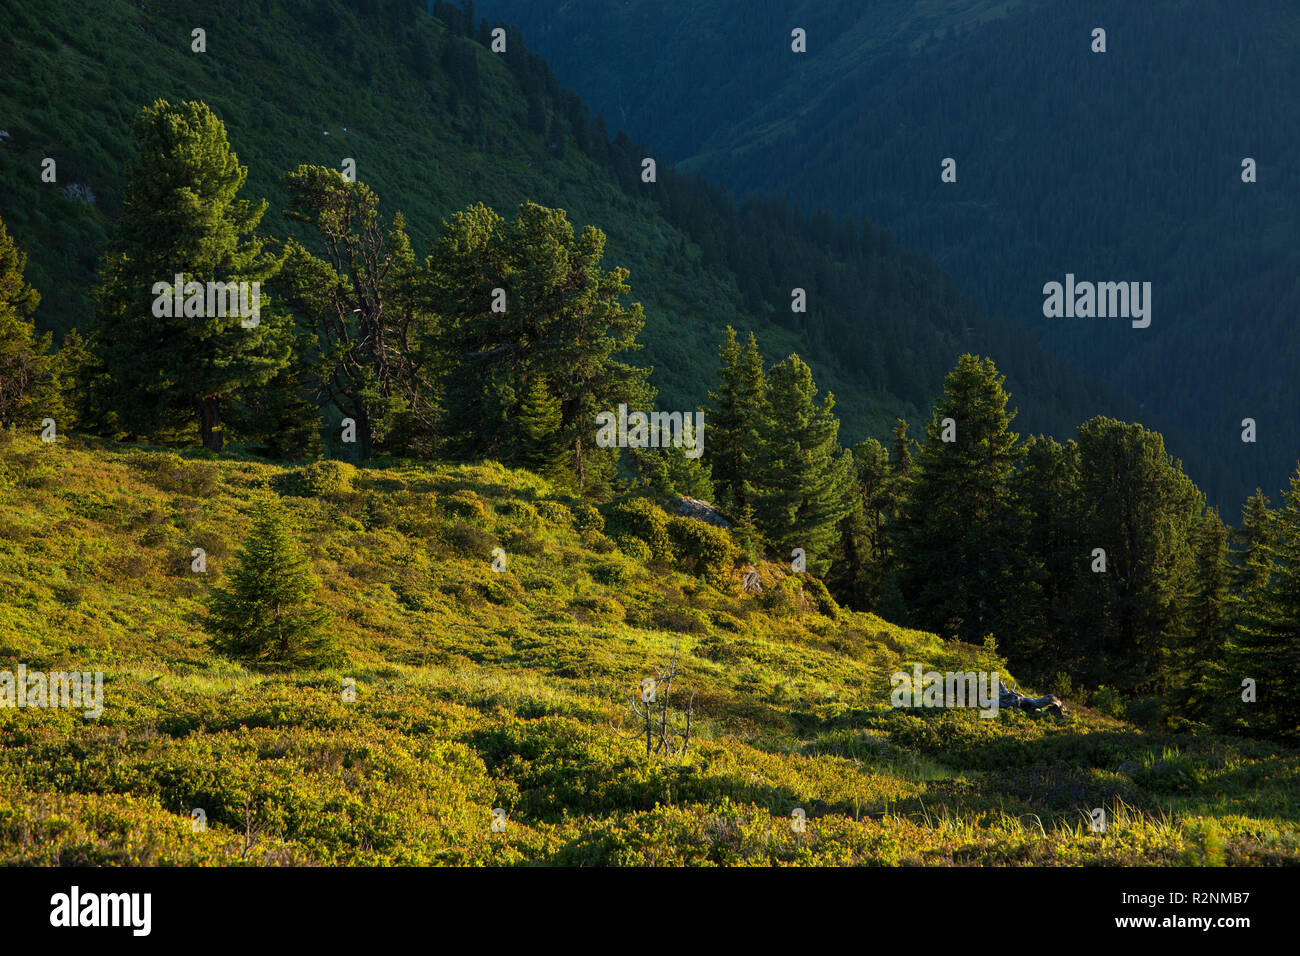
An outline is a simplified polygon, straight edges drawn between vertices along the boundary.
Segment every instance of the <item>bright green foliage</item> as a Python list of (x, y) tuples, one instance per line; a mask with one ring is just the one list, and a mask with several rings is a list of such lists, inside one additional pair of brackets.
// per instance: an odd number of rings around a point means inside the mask
[[(885, 705), (879, 677), (916, 659), (945, 668), (984, 664), (991, 656), (903, 628), (891, 537), (902, 513), (943, 502), (942, 473), (969, 480), (994, 520), (959, 529), (961, 547), (993, 559), (960, 576), (942, 551), (943, 525), (907, 558), (962, 587), (973, 618), (998, 622), (999, 643), (1019, 660), (1121, 674), (1172, 661), (1159, 683), (1195, 718), (1212, 689), (1184, 675), (1212, 676), (1222, 610), (1222, 524), (1201, 515), (1178, 470), (1137, 426), (1089, 423), (1078, 445), (1032, 440), (1015, 470), (1015, 436), (1001, 429), (992, 363), (952, 379), (959, 448), (925, 448), (915, 466), (901, 418), (891, 460), (873, 439), (843, 453), (831, 411), (797, 358), (777, 366), (771, 399), (753, 335), (743, 353), (729, 328), (709, 442), (747, 545), (759, 498), (780, 551), (826, 532), (836, 587), (895, 622), (840, 609), (820, 580), (764, 565), (761, 597), (735, 594), (729, 533), (638, 500), (611, 511), (611, 543), (598, 510), (566, 491), (607, 492), (618, 456), (589, 447), (594, 411), (650, 401), (642, 372), (611, 360), (635, 341), (640, 309), (621, 306), (625, 273), (600, 270), (604, 239), (593, 230), (575, 238), (563, 212), (527, 205), (513, 224), (474, 206), (421, 268), (399, 213), (383, 238), (374, 195), (322, 167), (302, 167), (288, 178), (295, 209), (320, 237), (320, 260), (293, 244), (286, 280), (311, 335), (300, 363), (278, 365), (281, 317), (265, 311), (267, 366), (201, 397), (203, 444), (220, 448), (220, 419), (273, 455), (294, 454), (313, 415), (307, 389), (319, 383), (337, 412), (357, 408), (370, 448), (428, 456), (448, 434), (470, 455), (495, 454), (532, 470), (427, 463), (360, 470), (327, 460), (291, 472), (249, 459), (212, 463), (68, 443), (56, 454), (0, 431), (0, 634), (26, 657), (102, 657), (124, 706), (105, 735), (61, 714), (0, 712), (0, 861), (26, 863), (222, 862), (246, 795), (278, 834), (261, 863), (713, 863), (1294, 861), (1295, 756), (1252, 741), (1145, 735), (1081, 709), (1061, 724), (900, 712)], [(548, 135), (549, 152), (607, 147), (601, 130), (576, 108), (563, 115), (535, 69), (522, 97), (478, 79), (507, 69), (528, 76), (528, 58), (491, 58), (462, 36), (443, 37), (407, 3), (361, 5), (413, 45), (397, 56), (455, 105), (449, 119), (510, 158), (469, 195), (535, 195), (556, 173), (484, 114)], [(1286, 683), (1295, 672), (1297, 497), (1295, 486), (1277, 521), (1250, 506), (1233, 668), (1264, 676), (1262, 705), (1239, 704), (1242, 722), (1261, 733), (1294, 734)], [(174, 218), (200, 220), (208, 240), (185, 253), (255, 276), (257, 211), (234, 212), (233, 157), (201, 112), (190, 113), (181, 160), (165, 149), (132, 196), (142, 251), (168, 238), (168, 175), (198, 181), (198, 200)], [(206, 654), (194, 629), (204, 580), (177, 563), (197, 541), (221, 562), (230, 528), (244, 524), (248, 490), (262, 483), (301, 492), (292, 523), (263, 508), (208, 617), (226, 653), (265, 669), (317, 666), (335, 659), (325, 626), (362, 659), (372, 694), (344, 707), (334, 680), (303, 674), (260, 680)], [(608, 731), (610, 704), (682, 633), (689, 677), (705, 701), (696, 749), (674, 764), (642, 762)], [(853, 268), (805, 254), (797, 271), (877, 276), (884, 289), (851, 292), (903, 326), (917, 324), (894, 288), (929, 286), (819, 224)], [(593, 174), (638, 230), (692, 282), (672, 289), (714, 289), (691, 242)], [(1122, 564), (1157, 567), (1151, 606), (1134, 601), (1087, 571), (1088, 535), (1125, 536)], [(894, 331), (863, 344), (894, 381), (933, 381), (945, 353)], [(665, 450), (633, 457), (654, 490), (708, 497), (709, 465)], [(36, 303), (1, 253), (0, 348), (0, 376), (50, 347), (19, 325), (7, 343), (4, 300)], [(748, 237), (714, 224), (694, 231), (713, 265), (794, 231), (764, 212)], [(160, 435), (189, 434), (184, 402), (142, 389), (122, 424)], [(1080, 798), (1131, 810), (1106, 842), (1070, 829)], [(106, 312), (142, 318), (125, 252), (105, 279)], [(665, 348), (675, 386), (700, 389), (698, 332)], [(148, 333), (107, 322), (101, 351), (132, 380), (130, 344), (155, 346)], [(196, 332), (183, 359), (248, 372), (242, 354)], [(477, 167), (482, 153), (439, 169), (425, 202), (449, 209), (468, 199), (444, 170)], [(703, 186), (675, 189), (667, 175), (657, 192), (691, 216), (713, 216)], [(212, 841), (190, 840), (183, 811), (199, 793), (214, 808)], [(755, 270), (734, 273), (752, 301), (779, 285), (768, 260), (754, 255)], [(816, 841), (790, 839), (785, 802), (814, 807)], [(513, 810), (509, 837), (486, 837), (482, 811), (503, 802)], [(808, 316), (797, 328), (813, 348), (835, 351), (834, 328)], [(85, 346), (71, 335), (42, 382), (52, 387)], [(358, 70), (389, 69), (343, 30)], [(1097, 655), (1128, 620), (1142, 643)], [(500, 541), (511, 556), (506, 574), (487, 568), (487, 551)], [(319, 589), (300, 549), (308, 542), (330, 587)], [(987, 444), (960, 445), (973, 417)], [(311, 25), (348, 23), (326, 10), (310, 14)], [(506, 312), (489, 309), (495, 287), (506, 290)], [(514, 153), (540, 160), (533, 180)], [(597, 173), (586, 159), (562, 172)], [(1149, 699), (1129, 714), (1161, 712)]]
[(647, 498), (637, 497), (615, 505), (607, 523), (608, 533), (616, 538), (621, 535), (628, 535), (645, 543), (656, 560), (671, 561), (675, 558), (672, 537), (669, 532), (669, 515), (661, 508)]
[[(27, 257), (16, 245), (0, 220), (0, 427), (18, 424), (25, 426), (35, 424), (45, 417), (62, 418), (56, 359), (50, 355), (52, 335), (37, 335), (31, 316), (40, 301), (40, 294), (23, 278)], [(71, 422), (59, 421), (60, 426), (67, 427)]]
[(829, 392), (818, 406), (816, 399), (817, 390), (808, 366), (794, 354), (771, 369), (767, 391), (767, 401), (760, 433), (759, 460), (755, 465), (755, 514), (758, 526), (782, 561), (787, 561), (794, 548), (804, 549), (809, 571), (821, 575), (830, 565), (839, 523), (852, 507), (852, 455), (837, 444), (839, 422), (832, 414), (835, 399)]
[(722, 361), (717, 391), (709, 394), (713, 409), (707, 418), (709, 439), (706, 445), (706, 455), (711, 465), (714, 484), (720, 496), (719, 506), (738, 514), (755, 499), (753, 483), (758, 478), (760, 430), (767, 398), (767, 385), (762, 361), (754, 334), (750, 333), (746, 347), (741, 351), (734, 329), (727, 325), (719, 354)]
[(630, 291), (625, 268), (603, 269), (605, 234), (588, 225), (576, 237), (564, 211), (524, 202), (510, 224), (480, 203), (446, 220), (428, 262), (433, 304), (441, 318), (439, 349), (447, 370), (445, 382), (446, 432), (461, 455), (516, 461), (521, 452), (536, 455), (521, 435), (521, 411), (528, 400), (535, 383), (543, 381), (551, 399), (559, 404), (559, 420), (548, 442), (551, 452), (564, 451), (564, 471), (581, 492), (597, 495), (609, 492), (618, 457), (618, 450), (596, 448), (596, 414), (626, 404), (631, 408), (648, 408), (653, 397), (648, 371), (627, 364), (617, 357), (635, 348), (644, 319), (639, 302), (625, 307), (621, 298)]
[[(0, 708), (0, 830), (0, 863), (27, 865), (421, 865), (874, 864), (977, 865), (1176, 864), (1203, 845), (1194, 832), (1209, 818), (1222, 826), (1224, 862), (1234, 865), (1294, 864), (1300, 756), (1273, 743), (1207, 734), (1144, 733), (1068, 698), (1068, 718), (1037, 721), (1005, 709), (992, 721), (960, 709), (907, 710), (890, 707), (887, 675), (918, 663), (941, 672), (984, 668), (989, 654), (851, 610), (836, 610), (811, 577), (762, 561), (763, 595), (707, 586), (696, 577), (612, 552), (579, 507), (533, 474), (489, 464), (404, 463), (356, 470), (353, 494), (291, 502), (290, 540), (313, 553), (325, 586), (315, 595), (351, 660), (345, 672), (259, 674), (211, 653), (198, 624), (207, 586), (189, 570), (189, 548), (206, 546), (211, 574), (229, 566), (224, 543), (247, 535), (249, 486), (282, 484), (296, 469), (249, 460), (200, 461), (69, 438), (52, 457), (31, 434), (0, 442), (0, 515), (0, 631), (21, 660), (56, 660), (75, 654), (107, 674), (105, 724), (96, 726), (74, 711)], [(644, 758), (644, 743), (618, 738), (624, 701), (680, 641), (679, 700), (696, 693), (691, 750), (681, 759)], [(444, 531), (466, 521), (509, 550), (509, 570), (495, 574), (485, 553), (448, 549)], [(1113, 826), (1103, 841), (1080, 822), (1079, 807), (1105, 806)], [(244, 855), (246, 799), (265, 838)], [(789, 810), (807, 809), (811, 839), (790, 832)], [(196, 805), (208, 809), (208, 833), (196, 840), (188, 813)], [(506, 833), (490, 832), (492, 807), (508, 810)], [(340, 699), (341, 677), (356, 678), (356, 701)], [(458, 494), (467, 506), (452, 514), (442, 506)], [(51, 535), (49, 529), (76, 524), (78, 535)]]
[(353, 491), (357, 469), (349, 463), (331, 459), (323, 459), (309, 464), (296, 472), (289, 474), (284, 484), (284, 490), (290, 494), (308, 497), (325, 498), (337, 497)]
[(718, 587), (724, 587), (741, 552), (728, 531), (694, 518), (669, 514), (648, 498), (635, 497), (615, 504), (610, 511), (607, 530), (625, 553), (641, 560), (664, 562), (682, 571), (699, 576)]
[[(917, 625), (973, 643), (998, 630), (1013, 598), (1020, 573), (1009, 479), (1021, 453), (1009, 426), (1016, 413), (1007, 411), (1008, 396), (993, 361), (964, 354), (947, 378), (927, 426), (927, 435), (918, 455), (899, 532), (898, 553), (902, 565), (901, 586)], [(954, 428), (953, 442), (942, 440)]]
[(264, 282), (279, 268), (276, 257), (263, 253), (263, 242), (254, 235), (267, 204), (235, 199), (248, 174), (228, 145), (224, 125), (205, 103), (187, 101), (175, 106), (160, 99), (140, 112), (134, 126), (138, 156), (128, 169), (121, 218), (111, 252), (103, 263), (96, 330), (97, 352), (110, 374), (102, 380), (108, 388), (101, 411), (127, 433), (192, 440), (194, 424), (202, 447), (219, 451), (225, 442), (222, 427), (226, 407), (238, 397), (271, 381), (291, 360), (288, 325), (271, 307), (264, 288), (257, 319), (238, 314), (155, 316), (156, 299), (172, 297), (158, 284), (181, 282)]
[(329, 613), (314, 604), (314, 596), (320, 585), (308, 562), (293, 540), (283, 510), (279, 504), (264, 500), (257, 503), (251, 533), (238, 553), (227, 584), (213, 593), (205, 623), (214, 651), (259, 669), (276, 670), (323, 666), (340, 662), (340, 654), (327, 628)]
[(681, 516), (671, 516), (667, 530), (680, 566), (707, 579), (710, 583), (720, 586), (725, 584), (739, 553), (729, 533), (724, 529), (710, 525), (696, 518)]

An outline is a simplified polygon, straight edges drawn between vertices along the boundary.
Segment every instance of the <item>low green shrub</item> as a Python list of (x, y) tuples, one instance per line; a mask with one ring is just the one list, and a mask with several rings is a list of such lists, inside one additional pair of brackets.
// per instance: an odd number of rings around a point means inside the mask
[(576, 524), (575, 515), (571, 510), (559, 502), (551, 500), (542, 500), (537, 503), (536, 511), (542, 520), (556, 527), (564, 529), (573, 529)]
[(611, 512), (609, 526), (613, 529), (616, 540), (620, 540), (622, 536), (629, 535), (642, 541), (648, 546), (653, 558), (671, 562), (674, 557), (673, 540), (669, 530), (670, 526), (670, 516), (661, 508), (645, 498), (633, 498), (615, 505)]
[(605, 586), (614, 587), (626, 585), (633, 580), (636, 568), (631, 562), (625, 559), (615, 557), (595, 562), (591, 567), (590, 572), (593, 579)]
[(605, 520), (602, 514), (594, 505), (582, 500), (576, 500), (569, 505), (577, 530), (582, 533), (591, 532), (601, 533), (605, 531)]
[(684, 570), (702, 576), (713, 585), (722, 585), (730, 573), (740, 553), (727, 531), (694, 518), (675, 516), (668, 520), (668, 533), (677, 556), (678, 565)]
[(618, 548), (630, 558), (643, 564), (648, 563), (652, 557), (650, 546), (640, 539), (629, 534), (624, 534), (615, 539)]
[(351, 464), (336, 460), (326, 459), (310, 463), (302, 468), (288, 474), (282, 489), (285, 493), (298, 497), (333, 498), (350, 493), (354, 490), (354, 483), (357, 471)]

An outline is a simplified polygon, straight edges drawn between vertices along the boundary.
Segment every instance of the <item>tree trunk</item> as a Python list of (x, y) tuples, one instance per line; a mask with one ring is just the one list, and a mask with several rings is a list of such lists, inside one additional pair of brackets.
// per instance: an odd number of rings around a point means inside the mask
[(204, 396), (198, 408), (202, 445), (205, 449), (216, 452), (222, 452), (224, 438), (221, 426), (218, 399), (215, 395)]
[(585, 463), (583, 459), (581, 438), (576, 436), (574, 441), (575, 453), (575, 463), (577, 475), (579, 483), (579, 492), (585, 491)]
[(371, 425), (368, 414), (364, 411), (359, 411), (356, 416), (359, 451), (359, 456), (362, 461), (369, 460), (373, 451)]

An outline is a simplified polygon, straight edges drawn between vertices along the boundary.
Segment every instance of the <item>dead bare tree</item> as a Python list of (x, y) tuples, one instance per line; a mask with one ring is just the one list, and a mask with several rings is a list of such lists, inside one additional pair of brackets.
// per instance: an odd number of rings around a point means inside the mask
[(246, 799), (244, 803), (245, 832), (244, 845), (240, 855), (241, 860), (246, 859), (247, 855), (257, 844), (267, 825), (267, 823), (253, 824), (253, 814), (250, 802)]
[(620, 737), (630, 740), (645, 739), (647, 755), (660, 754), (667, 756), (685, 753), (689, 747), (695, 697), (695, 691), (691, 692), (684, 710), (674, 714), (670, 706), (673, 681), (677, 677), (679, 641), (674, 644), (673, 654), (669, 662), (656, 668), (657, 676), (643, 679), (641, 692), (628, 695), (628, 704), (636, 726), (630, 733), (623, 729), (615, 728)]

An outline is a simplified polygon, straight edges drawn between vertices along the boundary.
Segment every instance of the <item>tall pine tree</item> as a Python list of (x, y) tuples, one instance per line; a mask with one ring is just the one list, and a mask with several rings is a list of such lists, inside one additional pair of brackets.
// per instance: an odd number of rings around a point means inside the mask
[(876, 439), (868, 438), (853, 449), (854, 480), (853, 485), (853, 508), (840, 522), (838, 550), (826, 583), (840, 602), (856, 610), (871, 611), (878, 609), (885, 580), (892, 563), (888, 536), (890, 517), (892, 472), (888, 451)]
[(647, 380), (651, 370), (630, 366), (621, 356), (640, 347), (635, 340), (645, 321), (640, 303), (625, 304), (627, 270), (602, 268), (605, 234), (588, 225), (576, 237), (564, 211), (524, 202), (511, 223), (479, 204), (446, 220), (428, 264), (434, 308), (440, 316), (439, 349), (447, 372), (444, 388), (447, 434), (455, 437), (461, 455), (512, 460), (521, 452), (520, 412), (535, 381), (542, 380), (559, 407), (559, 421), (552, 438), (573, 484), (586, 494), (606, 493), (617, 472), (618, 449), (596, 447), (596, 415), (625, 404), (631, 409), (649, 409), (654, 393)]
[(1267, 522), (1263, 548), (1267, 559), (1267, 577), (1258, 566), (1254, 570), (1264, 582), (1250, 595), (1251, 605), (1244, 617), (1242, 632), (1238, 637), (1231, 675), (1237, 682), (1249, 678), (1255, 682), (1257, 698), (1254, 703), (1240, 703), (1247, 715), (1242, 722), (1253, 731), (1289, 740), (1300, 738), (1300, 699), (1294, 692), (1295, 677), (1300, 671), (1300, 470), (1299, 466), (1290, 481), (1281, 506)]
[(1230, 627), (1221, 722), (1224, 729), (1235, 732), (1247, 731), (1256, 725), (1260, 712), (1256, 704), (1243, 700), (1241, 681), (1251, 679), (1249, 673), (1253, 668), (1251, 627), (1272, 573), (1272, 560), (1269, 548), (1274, 516), (1268, 499), (1258, 487), (1242, 506), (1242, 524), (1230, 532), (1232, 547), (1228, 558), (1231, 587), (1228, 604)]
[(223, 416), (233, 399), (265, 385), (292, 361), (288, 319), (273, 310), (263, 290), (257, 318), (232, 314), (213, 315), (186, 291), (183, 314), (165, 315), (167, 294), (161, 284), (181, 282), (264, 282), (278, 270), (279, 260), (263, 251), (263, 241), (254, 234), (267, 205), (236, 199), (248, 173), (229, 146), (224, 125), (203, 102), (186, 102), (176, 105), (160, 100), (142, 110), (133, 125), (139, 157), (128, 167), (123, 196), (123, 217), (117, 225), (114, 248), (103, 264), (95, 339), (110, 391), (102, 398), (116, 414), (120, 429), (131, 434), (181, 438), (196, 432), (202, 447), (219, 452), (223, 446)]
[(795, 354), (771, 368), (758, 460), (754, 465), (756, 478), (755, 513), (758, 527), (785, 562), (795, 548), (804, 549), (808, 571), (822, 575), (830, 566), (840, 520), (852, 509), (852, 455), (837, 444), (839, 421), (833, 416), (834, 398), (829, 392), (819, 405), (810, 368)]
[[(1161, 436), (1140, 426), (1098, 416), (1078, 428), (1080, 564), (1090, 569), (1082, 581), (1072, 629), (1087, 667), (1082, 680), (1091, 687), (1103, 682), (1124, 690), (1154, 692), (1164, 686), (1165, 651), (1185, 631), (1195, 561), (1190, 543), (1205, 504), (1201, 493), (1166, 451)], [(1105, 570), (1091, 570), (1101, 565), (1094, 551), (1104, 551)]]
[(61, 428), (68, 424), (63, 421), (57, 361), (51, 353), (51, 334), (38, 335), (31, 317), (40, 300), (40, 295), (23, 277), (27, 257), (18, 248), (0, 220), (0, 426), (35, 424), (46, 417), (53, 417)]
[(1016, 525), (1009, 479), (1020, 456), (1016, 434), (1009, 429), (1016, 412), (1008, 412), (1004, 379), (991, 360), (966, 354), (945, 379), (943, 394), (937, 398), (918, 457), (898, 536), (901, 584), (914, 625), (977, 643), (1004, 623), (1017, 585), (1018, 560), (1022, 543), (1015, 538)]
[(1228, 531), (1215, 508), (1209, 508), (1197, 524), (1193, 541), (1195, 568), (1189, 604), (1188, 623), (1183, 636), (1171, 652), (1168, 698), (1173, 710), (1184, 719), (1207, 724), (1221, 707), (1226, 670), (1225, 665), (1230, 636)]
[(708, 393), (714, 408), (708, 417), (709, 439), (706, 447), (719, 506), (737, 515), (754, 501), (753, 483), (759, 439), (759, 432), (766, 400), (766, 377), (755, 337), (751, 331), (744, 349), (740, 347), (734, 329), (727, 326), (719, 353), (721, 362), (718, 391)]

